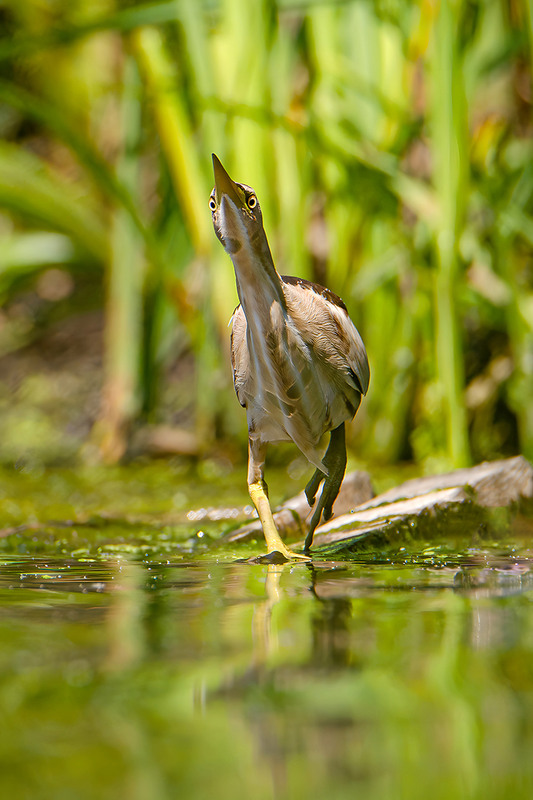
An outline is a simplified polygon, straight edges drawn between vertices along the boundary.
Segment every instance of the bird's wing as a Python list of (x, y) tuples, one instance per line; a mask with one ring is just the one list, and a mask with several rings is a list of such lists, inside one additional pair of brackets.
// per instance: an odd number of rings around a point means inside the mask
[[(329, 290), (317, 284), (302, 279), (284, 276), (285, 290), (289, 306), (296, 325), (314, 351), (316, 361), (329, 365), (332, 371), (331, 379), (340, 392), (344, 383), (354, 391), (364, 395), (368, 389), (370, 374), (367, 354), (361, 337), (349, 316), (345, 305), (339, 297)], [(353, 397), (354, 414), (359, 404), (360, 398)]]
[(370, 377), (370, 369), (366, 350), (361, 337), (357, 329), (348, 315), (347, 311), (336, 309), (331, 312), (337, 315), (339, 320), (339, 336), (340, 352), (345, 356), (349, 376), (353, 382), (354, 387), (359, 391), (361, 395), (366, 395), (368, 389)]
[(368, 389), (369, 371), (364, 345), (342, 302), (328, 290), (316, 291), (314, 284), (298, 280), (286, 285), (287, 314), (278, 303), (271, 306), (268, 330), (255, 337), (253, 347), (249, 347), (246, 317), (241, 306), (237, 308), (233, 317), (232, 346), (232, 363), (235, 389), (240, 403), (248, 409), (249, 423), (267, 442), (286, 437), (292, 439), (310, 462), (323, 469), (318, 447), (321, 435), (355, 416), (363, 393)]
[(246, 331), (247, 327), (246, 320), (242, 307), (239, 305), (235, 310), (230, 321), (232, 326), (231, 339), (231, 360), (234, 385), (238, 400), (243, 407), (246, 407), (245, 387), (247, 379), (250, 373), (249, 354), (246, 342)]

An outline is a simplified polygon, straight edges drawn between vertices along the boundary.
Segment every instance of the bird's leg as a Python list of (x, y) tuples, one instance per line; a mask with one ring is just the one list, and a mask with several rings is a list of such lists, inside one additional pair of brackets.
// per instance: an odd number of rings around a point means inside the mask
[(318, 468), (305, 488), (306, 496), (310, 506), (314, 504), (317, 491), (322, 480), (324, 480), (324, 485), (312, 517), (308, 534), (305, 541), (304, 552), (308, 552), (313, 540), (314, 532), (319, 523), (322, 515), (325, 522), (332, 516), (332, 506), (338, 494), (345, 473), (346, 463), (345, 424), (343, 423), (335, 429), (331, 431), (330, 440), (323, 462), (328, 471), (327, 475)]
[(248, 483), (249, 493), (260, 520), (267, 545), (268, 553), (279, 552), (288, 560), (309, 560), (308, 556), (295, 553), (288, 548), (280, 537), (275, 525), (268, 497), (268, 489), (264, 479), (264, 467), (266, 451), (266, 445), (250, 437), (249, 442)]

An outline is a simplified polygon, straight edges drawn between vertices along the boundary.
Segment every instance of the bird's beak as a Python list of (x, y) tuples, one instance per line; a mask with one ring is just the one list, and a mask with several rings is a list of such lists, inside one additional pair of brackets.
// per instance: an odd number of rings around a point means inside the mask
[(216, 155), (212, 154), (215, 183), (215, 198), (218, 206), (223, 195), (228, 196), (238, 208), (242, 206), (242, 200), (239, 194), (237, 185), (232, 180), (224, 168)]

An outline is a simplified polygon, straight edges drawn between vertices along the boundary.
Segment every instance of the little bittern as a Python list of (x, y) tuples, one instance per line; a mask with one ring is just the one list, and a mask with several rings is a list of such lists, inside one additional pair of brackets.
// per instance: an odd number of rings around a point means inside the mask
[[(322, 479), (324, 484), (312, 516), (304, 550), (308, 552), (321, 517), (326, 520), (332, 516), (332, 506), (338, 494), (346, 468), (345, 421), (352, 420), (369, 385), (369, 367), (364, 344), (341, 299), (328, 289), (303, 279), (279, 275), (274, 265), (263, 225), (261, 209), (255, 193), (249, 186), (232, 180), (217, 157), (213, 154), (215, 185), (209, 201), (215, 232), (233, 262), (240, 304), (234, 312), (231, 344), (234, 384), (238, 400), (247, 412), (249, 440), (248, 484), (250, 495), (259, 515), (269, 552), (279, 551), (288, 559), (303, 557), (287, 548), (276, 529), (269, 503), (264, 473), (267, 442), (292, 440), (316, 469), (305, 490), (308, 501), (312, 507)], [(331, 439), (324, 456), (319, 451), (321, 437), (329, 430)]]

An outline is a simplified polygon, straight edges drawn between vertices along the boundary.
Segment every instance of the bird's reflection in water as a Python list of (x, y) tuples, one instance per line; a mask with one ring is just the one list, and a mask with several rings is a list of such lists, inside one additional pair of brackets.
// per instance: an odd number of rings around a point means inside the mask
[(253, 665), (257, 668), (265, 664), (268, 658), (277, 652), (279, 644), (277, 636), (273, 633), (272, 624), (272, 608), (283, 598), (283, 590), (281, 586), (281, 578), (288, 564), (272, 564), (267, 566), (267, 572), (265, 580), (265, 599), (257, 604), (254, 609), (252, 624), (253, 650)]
[[(279, 641), (276, 628), (272, 623), (272, 613), (274, 608), (284, 597), (285, 592), (281, 585), (283, 575), (289, 564), (270, 564), (265, 579), (265, 598), (255, 605), (252, 621), (253, 654), (252, 669), (257, 684), (262, 685), (267, 692), (274, 690), (277, 682), (276, 670), (268, 667), (279, 651)], [(271, 709), (263, 708), (261, 713), (255, 712), (249, 719), (250, 730), (253, 736), (258, 763), (262, 764), (270, 778), (273, 797), (288, 797), (288, 768), (287, 763), (290, 756), (290, 747), (287, 738), (287, 726), (280, 714)]]
[[(311, 654), (310, 661), (315, 668), (338, 668), (353, 665), (354, 657), (352, 650), (352, 641), (350, 633), (351, 619), (353, 615), (353, 603), (351, 598), (342, 596), (342, 591), (340, 587), (336, 595), (327, 597), (319, 590), (319, 579), (324, 570), (319, 570), (312, 564), (308, 568), (311, 574), (311, 587), (315, 600), (311, 620)], [(329, 574), (327, 568), (324, 573)]]
[[(353, 665), (354, 655), (351, 648), (350, 626), (353, 613), (353, 603), (350, 597), (323, 597), (316, 591), (317, 571), (311, 563), (300, 567), (308, 572), (310, 579), (309, 588), (315, 600), (310, 620), (310, 646), (309, 667), (315, 668), (332, 667), (338, 668)], [(272, 617), (274, 606), (284, 599), (285, 592), (282, 585), (282, 577), (287, 568), (291, 569), (294, 565), (284, 564), (268, 565), (265, 581), (265, 598), (255, 605), (252, 624), (253, 652), (253, 667), (257, 669), (265, 665), (279, 650), (277, 630), (272, 624)]]
[(353, 661), (350, 643), (350, 621), (352, 614), (352, 604), (349, 599), (339, 598), (332, 598), (318, 602), (311, 620), (313, 661), (316, 667), (345, 667), (350, 665)]
[[(318, 573), (312, 564), (301, 565), (286, 564), (268, 566), (265, 578), (265, 596), (255, 607), (252, 621), (253, 663), (247, 678), (252, 678), (263, 701), (248, 718), (258, 764), (262, 766), (270, 777), (273, 797), (289, 797), (289, 774), (300, 756), (304, 740), (310, 748), (316, 744), (317, 731), (312, 725), (302, 728), (302, 703), (309, 686), (321, 685), (331, 670), (353, 665), (355, 659), (350, 646), (350, 629), (353, 605), (349, 598), (336, 597), (323, 599), (315, 590)], [(301, 658), (285, 663), (280, 652), (287, 639), (278, 637), (278, 630), (287, 636), (287, 626), (275, 613), (284, 614), (294, 595), (295, 583), (288, 579), (295, 569), (305, 572), (310, 580), (298, 583), (298, 598), (307, 593), (312, 606), (304, 641), (300, 637), (302, 633), (292, 629), (293, 645), (297, 650), (299, 641)], [(332, 720), (322, 723), (332, 750), (343, 752), (345, 741), (357, 723)], [(332, 761), (337, 760), (333, 752)]]

